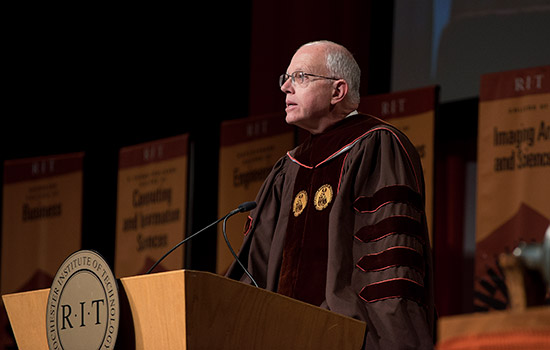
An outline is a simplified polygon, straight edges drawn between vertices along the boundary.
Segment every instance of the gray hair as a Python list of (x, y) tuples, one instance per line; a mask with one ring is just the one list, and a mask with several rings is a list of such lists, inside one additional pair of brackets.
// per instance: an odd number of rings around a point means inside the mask
[(349, 84), (349, 90), (348, 94), (350, 101), (355, 104), (359, 104), (360, 100), (360, 85), (361, 71), (359, 66), (351, 53), (342, 45), (326, 40), (321, 40), (308, 43), (302, 46), (322, 44), (326, 50), (326, 65), (328, 70), (333, 77), (344, 79)]

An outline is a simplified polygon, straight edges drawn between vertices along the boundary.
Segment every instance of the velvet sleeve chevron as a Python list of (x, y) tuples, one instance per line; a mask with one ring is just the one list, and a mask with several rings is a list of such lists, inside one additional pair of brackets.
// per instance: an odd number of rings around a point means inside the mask
[[(365, 245), (379, 241), (378, 247), (372, 244), (374, 252), (365, 254), (357, 261), (356, 266), (364, 272), (380, 272), (391, 269), (406, 268), (415, 270), (419, 275), (410, 273), (406, 275), (394, 274), (380, 274), (379, 280), (366, 284), (359, 293), (360, 297), (369, 303), (392, 298), (404, 298), (425, 304), (423, 288), (424, 270), (424, 254), (422, 246), (425, 242), (420, 219), (410, 215), (399, 214), (395, 215), (393, 213), (377, 222), (360, 227), (355, 234), (355, 238)], [(418, 213), (424, 213), (420, 194), (409, 187), (404, 185), (393, 185), (384, 187), (375, 192), (372, 197), (366, 196), (359, 196), (354, 202), (354, 209), (361, 214), (373, 216), (385, 206), (391, 205), (411, 208)], [(407, 239), (411, 237), (418, 241)]]
[(359, 196), (354, 202), (354, 208), (357, 214), (357, 227), (354, 236), (357, 247), (355, 257), (355, 267), (360, 270), (358, 279), (364, 280), (363, 285), (358, 294), (366, 303), (372, 303), (387, 299), (402, 298), (414, 301), (422, 306), (426, 305), (425, 281), (425, 261), (428, 257), (426, 253), (427, 242), (423, 223), (424, 219), (424, 213), (419, 194), (406, 185), (397, 184), (383, 187), (370, 196)]
[[(355, 307), (355, 316), (366, 321), (368, 330), (365, 341), (365, 348), (433, 348), (433, 318), (432, 271), (431, 254), (424, 209), (424, 185), (420, 159), (410, 141), (400, 132), (389, 126), (382, 126), (365, 136), (363, 140), (350, 150), (343, 168), (338, 199), (342, 203), (336, 203), (332, 213), (332, 222), (339, 222), (328, 230), (331, 244), (340, 248), (331, 251), (327, 288), (327, 307), (333, 311)], [(346, 200), (353, 210), (346, 210)]]

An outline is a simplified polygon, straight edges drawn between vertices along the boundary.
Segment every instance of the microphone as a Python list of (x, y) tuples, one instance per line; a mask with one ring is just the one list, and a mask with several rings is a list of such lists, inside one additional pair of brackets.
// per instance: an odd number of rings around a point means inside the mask
[(235, 260), (240, 266), (256, 287), (258, 287), (258, 285), (252, 276), (246, 268), (241, 262), (238, 258), (237, 254), (234, 251), (228, 239), (226, 232), (226, 223), (229, 218), (233, 215), (239, 212), (243, 212), (253, 210), (256, 206), (256, 202), (243, 202), (239, 207), (228, 214), (224, 219), (222, 228), (222, 232), (226, 243)]
[(238, 212), (245, 212), (253, 210), (257, 206), (256, 202), (252, 201), (248, 201), (250, 202), (245, 202), (239, 205), (237, 209), (240, 211)]
[[(240, 212), (250, 211), (256, 207), (256, 202), (245, 202), (241, 204), (237, 208), (233, 210), (229, 213), (195, 233), (188, 237), (187, 237), (174, 246), (174, 247), (167, 252), (158, 260), (153, 265), (145, 274), (150, 274), (158, 264), (162, 261), (177, 248), (185, 243), (197, 235), (209, 228), (217, 224), (223, 220), (224, 221), (224, 225), (223, 229), (224, 237), (234, 257), (236, 257), (226, 237), (225, 232), (225, 224), (228, 218)], [(246, 270), (242, 264), (237, 260), (241, 266), (249, 276), (251, 278), (250, 274)], [(254, 284), (258, 285), (254, 281)]]

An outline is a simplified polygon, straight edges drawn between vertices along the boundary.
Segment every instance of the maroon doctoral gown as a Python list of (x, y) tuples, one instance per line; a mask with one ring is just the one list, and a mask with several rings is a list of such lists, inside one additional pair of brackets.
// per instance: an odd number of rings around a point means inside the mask
[[(311, 136), (303, 143), (278, 161), (262, 186), (256, 199), (257, 207), (250, 213), (245, 230), (245, 239), (238, 255), (260, 287), (286, 295), (366, 322), (365, 349), (432, 348), (434, 318), (432, 284), (432, 262), (424, 206), (424, 180), (419, 156), (410, 141), (394, 127), (374, 117), (357, 114), (347, 118), (323, 133)], [(227, 276), (247, 282), (251, 282), (238, 265), (233, 264)]]

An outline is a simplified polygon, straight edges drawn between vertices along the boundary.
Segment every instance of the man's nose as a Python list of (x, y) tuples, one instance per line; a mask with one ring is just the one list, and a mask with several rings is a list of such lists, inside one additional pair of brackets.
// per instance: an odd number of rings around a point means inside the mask
[(293, 87), (292, 80), (291, 78), (288, 78), (281, 86), (280, 88), (282, 92), (283, 92), (286, 94), (291, 93)]

